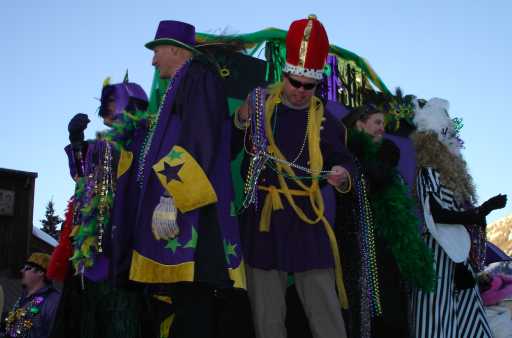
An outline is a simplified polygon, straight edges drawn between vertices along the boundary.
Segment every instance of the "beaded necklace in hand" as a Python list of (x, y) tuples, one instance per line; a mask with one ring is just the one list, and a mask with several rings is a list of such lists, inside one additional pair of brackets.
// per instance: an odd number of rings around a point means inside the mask
[[(301, 147), (296, 157), (291, 161), (284, 159), (280, 159), (272, 155), (266, 151), (260, 148), (255, 152), (249, 151), (245, 146), (246, 142), (244, 142), (244, 149), (246, 153), (252, 157), (264, 157), (266, 162), (276, 173), (284, 176), (288, 178), (303, 179), (323, 179), (334, 172), (330, 170), (322, 170), (316, 173), (307, 167), (295, 163), (299, 160), (303, 153), (307, 142), (307, 137), (310, 126), (310, 115), (308, 111), (307, 120), (307, 124), (304, 139)], [(278, 170), (276, 165), (272, 165), (268, 160), (272, 160), (275, 163), (280, 163), (299, 170), (310, 175), (306, 176), (291, 176), (279, 171)], [(273, 134), (276, 135), (277, 118), (278, 106), (276, 106), (275, 111), (273, 122)], [(246, 128), (245, 131), (244, 141), (247, 136), (247, 132), (248, 128)]]
[[(246, 128), (244, 138), (244, 150), (251, 158), (249, 168), (244, 187), (244, 199), (242, 203), (242, 209), (246, 209), (249, 205), (257, 203), (256, 192), (260, 174), (266, 168), (266, 164), (279, 175), (288, 178), (299, 180), (303, 180), (310, 179), (310, 180), (321, 179), (333, 173), (333, 171), (314, 171), (307, 167), (295, 164), (302, 154), (308, 139), (308, 133), (310, 130), (311, 119), (309, 109), (308, 112), (308, 119), (305, 137), (303, 144), (299, 153), (294, 160), (290, 162), (283, 158), (279, 158), (271, 154), (267, 150), (267, 141), (262, 128), (264, 121), (262, 121), (263, 113), (258, 111), (254, 112), (255, 116), (252, 127), (252, 135), (251, 139), (253, 147), (250, 151), (246, 146), (247, 132), (248, 128)], [(310, 175), (308, 176), (302, 176), (288, 175), (279, 168), (278, 163), (289, 167), (297, 169)], [(255, 97), (255, 106), (257, 110), (261, 108), (262, 98), (258, 87)], [(275, 134), (276, 120), (274, 116), (272, 133)], [(274, 111), (277, 112), (277, 105)]]

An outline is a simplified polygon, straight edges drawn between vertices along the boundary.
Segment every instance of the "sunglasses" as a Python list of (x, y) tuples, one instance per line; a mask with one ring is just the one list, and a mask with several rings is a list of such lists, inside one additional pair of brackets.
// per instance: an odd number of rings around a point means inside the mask
[(33, 266), (29, 265), (26, 265), (22, 267), (21, 270), (24, 271), (37, 270), (37, 268)]
[(285, 76), (293, 87), (297, 89), (303, 88), (305, 90), (310, 90), (314, 89), (317, 85), (317, 83), (304, 83), (295, 79), (291, 78), (288, 74), (285, 74)]

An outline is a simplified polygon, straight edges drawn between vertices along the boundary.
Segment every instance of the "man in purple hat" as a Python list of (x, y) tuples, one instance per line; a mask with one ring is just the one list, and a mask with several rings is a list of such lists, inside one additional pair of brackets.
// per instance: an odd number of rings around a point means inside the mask
[(233, 195), (230, 172), (230, 135), (231, 129), (226, 95), (221, 78), (216, 70), (195, 48), (195, 27), (179, 21), (161, 21), (154, 40), (145, 45), (154, 52), (153, 64), (159, 71), (161, 78), (171, 78), (157, 114), (152, 117), (139, 152), (134, 160), (136, 170), (132, 185), (133, 193), (117, 195), (115, 202), (133, 206), (136, 210), (134, 219), (118, 222), (115, 217), (112, 237), (114, 246), (118, 235), (122, 235), (131, 220), (133, 239), (129, 252), (122, 256), (123, 248), (117, 253), (117, 257), (131, 256), (129, 278), (134, 281), (152, 285), (152, 291), (171, 296), (176, 315), (171, 331), (173, 337), (212, 337), (216, 335), (214, 305), (216, 292), (228, 289), (245, 287), (245, 279), (236, 218), (230, 215), (230, 205)]

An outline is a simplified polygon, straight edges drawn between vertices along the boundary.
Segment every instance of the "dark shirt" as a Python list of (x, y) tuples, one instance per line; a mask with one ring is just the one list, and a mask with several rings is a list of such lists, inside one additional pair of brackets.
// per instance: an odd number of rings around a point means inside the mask
[[(299, 217), (287, 199), (281, 193), (282, 209), (272, 211), (269, 231), (260, 231), (260, 223), (262, 207), (268, 195), (267, 191), (260, 189), (257, 193), (257, 203), (246, 210), (241, 216), (241, 233), (246, 263), (254, 268), (292, 272), (301, 272), (316, 269), (329, 269), (334, 267), (334, 260), (328, 236), (323, 223), (309, 224)], [(271, 127), (276, 145), (287, 160), (301, 167), (309, 167), (310, 161), (306, 132), (308, 123), (308, 109), (293, 109), (281, 103), (277, 105), (271, 119)], [(320, 130), (320, 149), (323, 161), (323, 170), (329, 170), (335, 165), (344, 166), (350, 173), (352, 168), (352, 156), (344, 145), (345, 127), (331, 115), (326, 109)], [(333, 225), (335, 204), (333, 191), (323, 178), (320, 183), (325, 207), (324, 214), (329, 223)], [(268, 161), (258, 180), (258, 185), (280, 187), (280, 182), (272, 161)], [(294, 196), (293, 201), (309, 219), (315, 220), (317, 216), (309, 196)], [(295, 168), (294, 172), (307, 186), (311, 185), (311, 179), (307, 179), (309, 173)], [(296, 190), (303, 190), (292, 178), (283, 175), (289, 188)], [(247, 176), (250, 158), (246, 155), (243, 165), (243, 177)], [(246, 149), (252, 149), (251, 138), (246, 137)], [(255, 120), (255, 114), (251, 116)]]
[[(47, 285), (30, 296), (22, 295), (17, 304), (19, 304), (19, 308), (23, 308), (29, 306), (32, 301), (37, 297), (42, 297), (43, 299), (42, 303), (36, 306), (41, 310), (31, 318), (32, 326), (26, 338), (48, 338), (50, 331), (53, 324), (60, 297), (60, 292), (50, 285)], [(4, 337), (13, 337), (6, 332)]]

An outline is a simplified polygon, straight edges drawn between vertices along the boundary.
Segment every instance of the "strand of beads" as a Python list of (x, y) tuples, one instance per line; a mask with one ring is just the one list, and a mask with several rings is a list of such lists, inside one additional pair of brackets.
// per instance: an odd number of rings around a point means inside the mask
[(161, 101), (160, 106), (154, 118), (155, 119), (151, 119), (149, 129), (146, 135), (142, 145), (138, 160), (137, 182), (142, 189), (144, 179), (144, 171), (146, 159), (150, 149), (153, 141), (153, 137), (159, 123), (162, 110), (165, 105), (167, 97), (173, 89), (176, 82), (180, 78), (191, 62), (191, 60), (189, 60), (181, 67), (171, 79), (169, 83), (168, 87)]
[(28, 337), (33, 324), (34, 317), (40, 313), (42, 304), (46, 299), (42, 296), (35, 296), (29, 303), (22, 307), (21, 304), (21, 298), (18, 299), (13, 307), (12, 311), (10, 311), (6, 317), (5, 322), (5, 333), (10, 337)]
[(171, 80), (169, 84), (168, 88), (163, 97), (159, 108), (156, 115), (150, 120), (150, 124), (148, 132), (147, 132), (142, 145), (141, 150), (139, 154), (138, 165), (137, 178), (137, 182), (142, 189), (144, 178), (144, 171), (146, 158), (152, 143), (153, 137), (155, 131), (159, 121), (162, 108), (166, 100), (167, 95), (172, 87), (173, 81)]
[(364, 176), (362, 173), (360, 179), (356, 179), (355, 192), (358, 205), (359, 215), (358, 215), (361, 231), (361, 254), (363, 267), (369, 286), (367, 290), (371, 313), (373, 317), (380, 315), (382, 312), (382, 308), (380, 300), (380, 293), (379, 280), (376, 259), (375, 228), (371, 206), (368, 197), (368, 193)]
[(291, 167), (302, 171), (311, 175), (319, 177), (323, 175), (328, 175), (333, 173), (333, 171), (327, 170), (313, 171), (307, 167), (303, 166), (290, 162), (289, 161), (280, 159), (266, 152), (265, 151), (265, 156), (274, 161)]
[[(307, 143), (307, 139), (308, 133), (311, 127), (310, 125), (311, 123), (310, 113), (309, 108), (307, 112), (306, 123), (305, 134), (303, 140), (303, 141), (298, 153), (290, 163), (294, 164), (299, 160), (303, 153)], [(280, 105), (276, 105), (274, 113), (274, 119), (273, 132), (275, 136), (276, 134), (277, 120), (278, 106)]]
[(289, 179), (308, 180), (310, 180), (319, 179), (319, 180), (327, 178), (331, 173), (334, 173), (331, 171), (323, 171), (318, 175), (311, 175), (297, 176), (289, 175), (285, 172), (279, 171), (278, 167), (271, 161), (267, 161), (267, 166), (277, 174)]
[(260, 88), (257, 88), (252, 95), (252, 99), (255, 104), (255, 110), (253, 120), (251, 124), (251, 140), (252, 148), (250, 152), (248, 152), (251, 157), (251, 161), (249, 167), (248, 174), (245, 181), (244, 192), (245, 197), (242, 205), (242, 209), (245, 209), (254, 203), (257, 209), (257, 186), (260, 175), (266, 164), (267, 158), (264, 154), (264, 150), (267, 146), (263, 122), (263, 95)]
[[(311, 126), (312, 120), (308, 111), (306, 131), (302, 146), (294, 160), (290, 161), (278, 158), (267, 152), (268, 144), (265, 133), (264, 118), (264, 95), (259, 87), (253, 93), (250, 98), (254, 104), (255, 110), (252, 117), (251, 129), (251, 150), (245, 148), (245, 151), (251, 158), (248, 171), (244, 185), (244, 197), (242, 205), (242, 210), (257, 202), (257, 184), (262, 171), (267, 165), (279, 175), (283, 175), (288, 178), (305, 179), (322, 179), (333, 173), (329, 170), (313, 171), (309, 168), (296, 163), (303, 154), (307, 141), (307, 136)], [(293, 177), (278, 170), (269, 160), (297, 169), (309, 175)], [(276, 123), (274, 119), (273, 131), (275, 132)], [(244, 139), (244, 147), (247, 134), (247, 127)]]
[(112, 154), (111, 145), (109, 142), (105, 142), (105, 149), (102, 166), (100, 168), (100, 176), (99, 191), (100, 199), (99, 197), (98, 211), (97, 234), (98, 252), (103, 252), (103, 241), (104, 227), (110, 222), (110, 213), (114, 196), (114, 185), (112, 171)]

